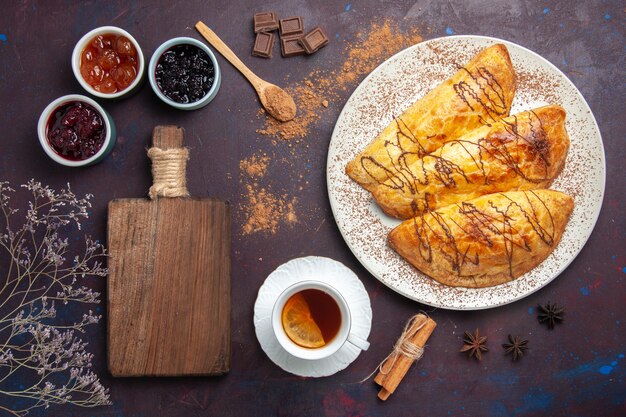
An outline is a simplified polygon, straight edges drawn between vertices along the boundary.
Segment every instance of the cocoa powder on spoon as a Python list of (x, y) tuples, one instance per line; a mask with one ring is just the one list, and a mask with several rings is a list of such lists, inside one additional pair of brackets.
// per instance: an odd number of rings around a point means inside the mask
[(265, 106), (269, 114), (281, 121), (288, 121), (294, 118), (296, 114), (296, 106), (292, 97), (281, 88), (271, 85), (266, 88), (264, 92), (265, 96)]

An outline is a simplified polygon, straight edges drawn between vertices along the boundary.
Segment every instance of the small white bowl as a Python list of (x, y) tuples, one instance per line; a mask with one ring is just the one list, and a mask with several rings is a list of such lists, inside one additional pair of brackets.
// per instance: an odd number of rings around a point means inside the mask
[[(216, 96), (221, 84), (221, 74), (219, 66), (215, 56), (208, 46), (201, 42), (195, 39), (187, 37), (179, 37), (168, 40), (161, 45), (153, 54), (149, 63), (148, 70), (148, 76), (151, 87), (157, 96), (165, 103), (175, 108), (183, 110), (195, 110), (204, 107)], [(177, 45), (188, 44), (196, 46), (208, 55), (214, 67), (214, 80), (212, 86), (203, 98), (195, 102), (183, 104), (170, 99), (160, 90), (156, 82), (155, 76), (156, 66), (159, 59), (165, 51)]]
[[(79, 40), (74, 48), (71, 60), (72, 68), (75, 76), (79, 83), (88, 93), (101, 98), (112, 99), (119, 98), (131, 95), (139, 86), (145, 70), (145, 60), (139, 44), (131, 34), (121, 28), (113, 26), (103, 26), (92, 30), (86, 34)], [(106, 93), (98, 92), (84, 80), (80, 71), (82, 52), (89, 42), (95, 37), (104, 34), (114, 34), (128, 38), (132, 42), (136, 49), (138, 57), (139, 65), (136, 78), (126, 89), (113, 93)]]
[[(110, 153), (114, 146), (116, 141), (116, 132), (115, 125), (111, 117), (97, 102), (90, 98), (82, 95), (73, 94), (60, 97), (50, 103), (43, 111), (39, 119), (37, 128), (39, 141), (43, 149), (50, 158), (59, 164), (70, 167), (80, 167), (95, 164), (101, 161)], [(103, 143), (99, 151), (89, 158), (82, 160), (72, 160), (64, 158), (55, 151), (50, 144), (47, 137), (47, 127), (48, 121), (54, 111), (65, 104), (71, 102), (78, 102), (85, 102), (95, 108), (100, 114), (104, 122), (106, 130), (106, 135)]]

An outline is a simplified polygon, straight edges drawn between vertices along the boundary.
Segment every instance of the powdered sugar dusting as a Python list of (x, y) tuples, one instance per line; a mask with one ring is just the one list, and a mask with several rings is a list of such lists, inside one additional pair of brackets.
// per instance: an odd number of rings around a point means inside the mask
[[(434, 39), (409, 48), (389, 59), (365, 79), (346, 104), (337, 122), (330, 144), (327, 167), (328, 189), (332, 209), (341, 232), (353, 253), (374, 276), (393, 289), (414, 300), (437, 307), (455, 309), (482, 309), (506, 304), (526, 296), (541, 288), (561, 273), (580, 251), (591, 233), (600, 210), (604, 190), (605, 166), (603, 145), (595, 120), (587, 104), (576, 88), (558, 69), (536, 54), (512, 43), (486, 37), (460, 36)], [(495, 43), (504, 43), (508, 48), (518, 79), (517, 91), (511, 110), (511, 114), (548, 104), (560, 104), (567, 112), (566, 126), (571, 143), (564, 170), (551, 187), (575, 197), (575, 207), (560, 244), (546, 260), (533, 270), (514, 281), (489, 288), (458, 288), (441, 285), (415, 269), (387, 246), (387, 234), (399, 221), (387, 216), (381, 211), (368, 193), (350, 179), (344, 172), (346, 164), (358, 154), (392, 119), (442, 81), (450, 76), (480, 50)]]

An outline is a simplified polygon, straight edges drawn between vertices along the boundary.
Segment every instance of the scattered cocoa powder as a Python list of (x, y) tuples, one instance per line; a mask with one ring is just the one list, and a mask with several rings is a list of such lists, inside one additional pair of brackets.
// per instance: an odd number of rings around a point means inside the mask
[(244, 196), (245, 202), (242, 206), (246, 219), (242, 229), (242, 234), (247, 235), (258, 232), (264, 232), (272, 234), (276, 233), (283, 222), (289, 225), (295, 224), (298, 220), (295, 211), (296, 198), (295, 197), (288, 201), (286, 195), (278, 196), (270, 192), (265, 188), (258, 188), (251, 184), (245, 184), (246, 193)]
[(265, 175), (271, 158), (265, 154), (253, 155), (241, 161), (239, 165), (240, 169), (240, 181), (244, 187), (239, 208), (239, 213), (242, 217), (242, 236), (260, 232), (275, 234), (282, 224), (291, 225), (296, 224), (298, 220), (295, 209), (297, 198), (289, 198), (286, 194), (280, 195), (272, 192), (270, 186), (263, 186), (258, 183)]
[(240, 161), (240, 170), (244, 172), (251, 178), (260, 177), (264, 177), (270, 158), (266, 155), (260, 156), (254, 155), (249, 158)]
[[(338, 106), (347, 99), (347, 93), (359, 82), (382, 62), (394, 54), (422, 40), (415, 28), (404, 30), (398, 22), (389, 19), (373, 23), (367, 31), (358, 34), (356, 40), (345, 44), (341, 64), (335, 69), (317, 69), (311, 72), (302, 80), (289, 83), (284, 90), (294, 99), (297, 109), (296, 117), (290, 121), (282, 122), (268, 115), (269, 111), (260, 108), (258, 115), (264, 122), (264, 126), (256, 131), (260, 134), (271, 137), (273, 143), (281, 139), (289, 141), (288, 146), (290, 150), (301, 144), (308, 148), (308, 144), (304, 139), (309, 133), (310, 129), (334, 103)], [(296, 213), (297, 199), (286, 194), (275, 192), (270, 184), (266, 184), (263, 180), (272, 158), (264, 154), (249, 157), (240, 162), (240, 180), (242, 187), (241, 202), (239, 206), (239, 214), (242, 218), (242, 235), (250, 235), (258, 232), (274, 234), (283, 226), (290, 226), (301, 221), (306, 222), (307, 214), (301, 220)], [(302, 182), (303, 174), (299, 177)]]
[(309, 133), (310, 125), (320, 119), (322, 113), (330, 104), (333, 100), (338, 101), (342, 92), (352, 88), (381, 63), (394, 54), (423, 40), (414, 27), (404, 31), (400, 23), (390, 19), (386, 19), (381, 22), (374, 22), (367, 31), (357, 34), (357, 40), (350, 42), (346, 42), (343, 53), (344, 60), (339, 69), (331, 70), (313, 70), (304, 80), (289, 84), (285, 90), (294, 98), (297, 107), (298, 113), (294, 119), (284, 123), (272, 117), (264, 117), (264, 127), (257, 130), (259, 134), (281, 138), (287, 140), (300, 137), (304, 137)]
[(549, 103), (556, 104), (561, 104), (559, 96), (557, 92), (560, 86), (560, 83), (552, 77), (549, 77), (536, 71), (532, 72), (525, 68), (516, 69), (517, 86), (526, 86), (527, 94), (529, 99), (539, 100), (542, 99)]

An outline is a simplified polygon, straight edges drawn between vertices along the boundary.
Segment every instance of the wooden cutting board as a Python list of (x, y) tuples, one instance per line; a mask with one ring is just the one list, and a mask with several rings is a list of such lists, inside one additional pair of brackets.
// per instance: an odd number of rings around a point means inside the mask
[[(113, 376), (155, 376), (218, 375), (229, 371), (230, 363), (230, 215), (228, 203), (212, 198), (174, 198), (158, 197), (154, 200), (142, 199), (117, 199), (109, 203), (108, 232), (109, 263), (108, 294), (108, 367)], [(154, 129), (153, 145), (162, 149), (183, 147), (184, 129), (173, 126), (158, 126)]]

